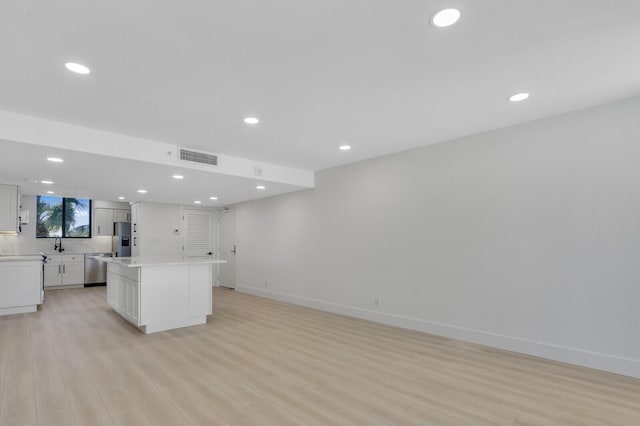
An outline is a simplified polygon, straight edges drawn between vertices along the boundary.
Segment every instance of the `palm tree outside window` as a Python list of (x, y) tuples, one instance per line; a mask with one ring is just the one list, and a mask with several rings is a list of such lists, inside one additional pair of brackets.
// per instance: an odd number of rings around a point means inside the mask
[(36, 238), (91, 238), (91, 222), (90, 218), (91, 206), (91, 200), (82, 198), (62, 197), (39, 195), (37, 198), (37, 215)]

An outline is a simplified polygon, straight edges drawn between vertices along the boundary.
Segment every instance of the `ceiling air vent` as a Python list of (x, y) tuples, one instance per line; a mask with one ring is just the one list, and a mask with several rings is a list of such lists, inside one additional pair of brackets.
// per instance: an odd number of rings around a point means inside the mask
[(195, 162), (205, 164), (213, 165), (217, 165), (217, 155), (208, 154), (189, 150), (184, 149), (180, 148), (180, 160)]

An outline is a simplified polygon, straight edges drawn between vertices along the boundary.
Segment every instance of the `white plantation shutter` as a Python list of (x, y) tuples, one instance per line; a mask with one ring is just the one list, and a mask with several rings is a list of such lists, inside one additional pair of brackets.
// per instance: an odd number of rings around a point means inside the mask
[(185, 209), (183, 212), (183, 254), (184, 259), (191, 258), (197, 258), (210, 257), (209, 253), (212, 252), (211, 230), (212, 224), (212, 215), (210, 211), (191, 210)]

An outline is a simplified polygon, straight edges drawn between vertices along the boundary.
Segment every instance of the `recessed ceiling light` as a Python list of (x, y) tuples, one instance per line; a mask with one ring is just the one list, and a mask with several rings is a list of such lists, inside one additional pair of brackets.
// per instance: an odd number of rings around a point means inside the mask
[(55, 192), (53, 191), (47, 191), (47, 194), (55, 194)]
[(525, 100), (530, 97), (529, 93), (523, 92), (522, 93), (518, 93), (510, 96), (508, 99), (509, 101), (514, 102), (519, 102)]
[(214, 201), (219, 199), (217, 198), (219, 197), (212, 196), (214, 197), (210, 197), (209, 199)]
[(462, 12), (458, 9), (453, 8), (449, 8), (437, 12), (431, 16), (431, 22), (434, 26), (439, 27), (447, 27), (452, 25), (456, 23), (460, 18)]
[(262, 185), (259, 185), (255, 187), (257, 188), (255, 189), (262, 190), (266, 189), (266, 186)]
[(172, 177), (175, 179), (179, 180), (184, 179), (184, 176), (180, 175), (173, 175)]
[(352, 146), (344, 144), (346, 145), (343, 145), (339, 146), (339, 149), (343, 151), (347, 151), (351, 149), (351, 147)]
[(50, 185), (55, 183), (53, 181), (43, 180), (41, 181), (39, 181), (43, 184)]
[(143, 189), (138, 189), (137, 192), (140, 193), (144, 194), (147, 193), (147, 190)]
[(76, 73), (81, 74), (89, 74), (91, 70), (87, 67), (81, 64), (70, 62), (66, 63), (65, 62), (65, 67), (69, 70)]
[(55, 157), (48, 157), (47, 160), (51, 162), (55, 162), (60, 163), (64, 161), (63, 159)]
[(121, 196), (119, 196), (118, 199), (121, 200), (125, 200), (125, 197)]
[(261, 121), (257, 118), (253, 117), (247, 117), (243, 119), (246, 124), (254, 125), (259, 123)]

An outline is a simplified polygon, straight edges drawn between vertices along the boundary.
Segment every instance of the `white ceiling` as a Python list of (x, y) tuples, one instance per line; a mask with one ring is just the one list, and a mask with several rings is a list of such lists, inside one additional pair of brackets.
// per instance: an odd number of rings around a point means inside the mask
[[(547, 0), (525, 1), (501, 0), (386, 0), (285, 0), (183, 1), (165, 0), (92, 2), (33, 0), (1, 2), (0, 9), (0, 109), (174, 144), (186, 147), (310, 170), (321, 169), (532, 120), (640, 94), (640, 2), (636, 0)], [(452, 5), (464, 10), (460, 22), (450, 28), (436, 29), (426, 23), (433, 12)], [(93, 70), (89, 76), (73, 75), (62, 67), (67, 60), (83, 63)], [(505, 98), (518, 91), (532, 92), (530, 100), (512, 105)], [(258, 126), (248, 127), (241, 120), (251, 114), (263, 120)], [(346, 142), (354, 146), (350, 152), (339, 152), (337, 146)]]

